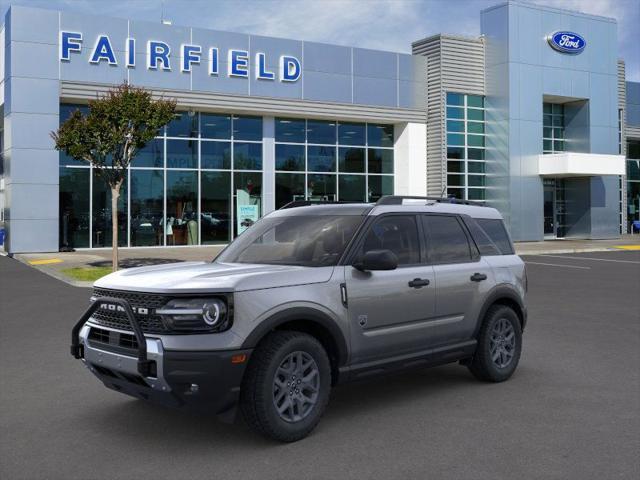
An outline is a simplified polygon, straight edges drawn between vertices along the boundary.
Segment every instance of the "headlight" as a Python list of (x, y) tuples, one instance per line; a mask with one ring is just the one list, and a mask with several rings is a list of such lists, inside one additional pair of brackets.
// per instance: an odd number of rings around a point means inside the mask
[(221, 331), (227, 329), (230, 325), (226, 303), (222, 299), (214, 298), (192, 298), (188, 299), (172, 299), (163, 307), (157, 310), (156, 313), (161, 316), (169, 328), (176, 331)]

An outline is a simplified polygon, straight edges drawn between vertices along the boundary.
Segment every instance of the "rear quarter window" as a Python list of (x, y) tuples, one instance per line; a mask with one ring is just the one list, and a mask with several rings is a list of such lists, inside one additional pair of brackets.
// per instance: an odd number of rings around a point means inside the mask
[(501, 255), (510, 255), (515, 253), (514, 249), (506, 229), (504, 223), (501, 219), (476, 219), (477, 223), (500, 251)]

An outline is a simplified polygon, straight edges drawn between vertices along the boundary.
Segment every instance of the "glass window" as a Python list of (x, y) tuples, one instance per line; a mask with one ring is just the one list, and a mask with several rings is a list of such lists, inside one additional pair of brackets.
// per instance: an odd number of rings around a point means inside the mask
[(367, 142), (368, 146), (379, 147), (394, 147), (394, 126), (391, 124), (367, 124)]
[(464, 186), (465, 184), (465, 175), (449, 174), (447, 176), (447, 185), (454, 186)]
[(464, 131), (464, 121), (447, 120), (447, 131), (450, 132), (459, 132), (463, 133)]
[(394, 173), (394, 152), (390, 149), (368, 149), (368, 169), (369, 173), (381, 173), (390, 174)]
[(464, 152), (464, 148), (456, 147), (448, 147), (447, 150), (447, 158), (452, 159), (464, 159), (465, 157)]
[(177, 112), (174, 114), (174, 118), (167, 126), (167, 136), (172, 137), (179, 137), (192, 138), (198, 136), (198, 114), (193, 112)]
[(464, 222), (467, 226), (481, 255), (500, 255), (501, 253), (499, 249), (478, 224), (474, 218), (465, 218)]
[(447, 195), (450, 197), (458, 199), (464, 199), (465, 197), (464, 188), (447, 188)]
[(468, 148), (467, 155), (468, 153), (468, 159), (471, 160), (484, 160), (485, 158), (485, 149)]
[(392, 251), (398, 257), (398, 265), (411, 265), (420, 263), (420, 245), (415, 217), (411, 215), (393, 215), (381, 218), (374, 223), (369, 230), (364, 238), (361, 250), (360, 255), (372, 250), (378, 250), (383, 249)]
[(543, 130), (543, 138), (552, 138), (553, 134), (553, 129), (550, 127), (544, 127)]
[(343, 172), (365, 173), (365, 148), (347, 148), (341, 147), (339, 150), (339, 171)]
[(338, 128), (339, 134), (338, 143), (345, 145), (360, 145), (364, 146), (366, 144), (365, 135), (365, 124), (359, 123), (346, 123), (340, 122)]
[(231, 139), (231, 115), (205, 113), (201, 113), (201, 138), (218, 139)]
[(276, 210), (291, 202), (305, 199), (305, 174), (277, 173), (275, 174), (275, 180)]
[(262, 143), (236, 143), (234, 145), (234, 169), (241, 170), (262, 170)]
[(563, 118), (562, 116), (558, 116), (554, 115), (553, 117), (553, 121), (552, 123), (554, 127), (562, 127), (564, 123)]
[(276, 170), (293, 171), (305, 171), (305, 145), (276, 144), (275, 147), (275, 166)]
[(464, 110), (463, 108), (451, 107), (447, 107), (446, 110), (446, 115), (448, 119), (464, 119)]
[(385, 195), (394, 195), (394, 177), (390, 175), (370, 175), (368, 178), (368, 197), (367, 201), (371, 202), (375, 202)]
[(83, 115), (87, 115), (89, 111), (88, 105), (78, 104), (60, 104), (59, 122), (61, 126), (68, 118), (70, 118), (71, 114), (77, 110), (79, 110)]
[(276, 142), (284, 142), (305, 143), (305, 119), (295, 119), (275, 118), (275, 138)]
[(484, 123), (478, 122), (468, 122), (467, 125), (467, 132), (470, 133), (480, 134), (484, 134)]
[(197, 140), (167, 140), (167, 168), (197, 168), (198, 164), (198, 144)]
[(485, 186), (485, 176), (479, 175), (468, 175), (468, 185), (471, 186)]
[(233, 116), (233, 131), (234, 139), (237, 140), (262, 141), (262, 117), (254, 116)]
[(484, 108), (484, 97), (482, 96), (468, 95), (467, 98), (467, 106), (470, 107), (480, 108)]
[(339, 201), (347, 201), (362, 202), (366, 201), (366, 197), (365, 193), (366, 187), (366, 177), (363, 175), (339, 175)]
[(471, 173), (485, 173), (485, 163), (483, 162), (471, 162), (471, 161), (467, 163), (468, 167), (468, 172)]
[(359, 215), (345, 216), (315, 215), (293, 215), (291, 216), (267, 217), (240, 237), (217, 258), (215, 262), (297, 265), (309, 267), (335, 266), (344, 250), (362, 222), (364, 217)]
[(502, 254), (506, 255), (513, 254), (514, 252), (513, 246), (505, 228), (503, 221), (499, 219), (477, 219), (477, 223), (479, 224), (489, 237), (500, 250)]
[(485, 143), (484, 144), (485, 137), (482, 135), (467, 135), (467, 143), (469, 146), (476, 147), (484, 147)]
[(477, 121), (484, 121), (484, 110), (471, 109), (467, 109), (467, 118), (468, 120)]
[(429, 262), (433, 264), (462, 263), (471, 261), (471, 251), (467, 237), (458, 219), (453, 216), (422, 215), (425, 230), (428, 237), (428, 254)]
[(156, 138), (147, 143), (144, 148), (140, 149), (132, 161), (131, 166), (136, 167), (143, 167), (162, 168), (164, 163), (164, 139), (160, 138)]
[(308, 170), (318, 172), (334, 172), (336, 169), (336, 151), (335, 147), (323, 146), (310, 146), (307, 147), (307, 154)]
[[(97, 174), (97, 169), (93, 169), (94, 175), (93, 181), (92, 224), (92, 246), (96, 248), (112, 246), (112, 228), (111, 189), (103, 178)], [(120, 190), (120, 195), (118, 199), (118, 246), (127, 246), (127, 182), (126, 178)]]
[(167, 207), (166, 238), (167, 245), (198, 245), (198, 222), (197, 213), (198, 177), (197, 172), (183, 171), (167, 171), (167, 196), (166, 201)]
[(465, 173), (465, 162), (457, 161), (448, 161), (447, 164), (447, 171), (451, 173)]
[(90, 168), (60, 168), (59, 189), (59, 233), (60, 247), (77, 248), (89, 248), (89, 216), (90, 184)]
[(631, 140), (627, 142), (627, 158), (632, 159), (640, 159), (640, 141), (637, 141)]
[(552, 107), (550, 103), (543, 103), (543, 113), (546, 114), (551, 114), (552, 112)]
[(469, 188), (468, 191), (467, 199), (469, 200), (484, 201), (485, 199), (485, 190), (481, 188)]
[(640, 160), (627, 160), (626, 165), (627, 163), (627, 181), (640, 181)]
[(565, 151), (564, 150), (564, 142), (560, 140), (554, 140), (554, 151), (559, 152)]
[(201, 244), (209, 244), (226, 243), (230, 241), (231, 205), (231, 174), (228, 172), (201, 172)]
[[(242, 233), (254, 223), (254, 219), (262, 215), (262, 198), (261, 194), (262, 186), (262, 172), (236, 172), (233, 179), (234, 183), (234, 202), (235, 216), (234, 235), (238, 235)], [(249, 207), (253, 209), (251, 217), (243, 216), (244, 209), (241, 207)]]
[(336, 175), (312, 174), (308, 174), (307, 181), (307, 197), (309, 200), (322, 201), (336, 201)]
[(206, 169), (231, 169), (231, 142), (209, 141), (201, 141), (201, 168)]
[(336, 144), (336, 123), (331, 121), (307, 120), (307, 142), (315, 144)]
[(460, 134), (456, 134), (448, 133), (447, 136), (447, 143), (448, 145), (459, 146), (464, 146), (464, 135)]
[(131, 180), (130, 208), (131, 216), (130, 224), (131, 236), (131, 246), (152, 246), (163, 245), (163, 204), (164, 178), (162, 170), (134, 170), (130, 170)]
[(447, 105), (458, 105), (463, 106), (464, 104), (464, 95), (459, 93), (447, 92), (446, 97), (446, 101)]

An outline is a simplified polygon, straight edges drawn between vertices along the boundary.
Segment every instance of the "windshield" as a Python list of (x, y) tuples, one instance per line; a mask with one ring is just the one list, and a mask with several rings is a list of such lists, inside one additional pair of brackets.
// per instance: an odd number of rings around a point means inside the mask
[(289, 216), (265, 217), (238, 237), (215, 261), (223, 263), (245, 263), (293, 265), (315, 267), (336, 265), (350, 240), (365, 217), (358, 215), (310, 215), (308, 216)]

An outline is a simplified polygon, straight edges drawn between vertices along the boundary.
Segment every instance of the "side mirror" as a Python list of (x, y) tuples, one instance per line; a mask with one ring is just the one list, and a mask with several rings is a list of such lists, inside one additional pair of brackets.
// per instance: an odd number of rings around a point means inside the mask
[(372, 250), (368, 251), (362, 256), (360, 260), (353, 264), (353, 267), (360, 271), (392, 270), (396, 269), (398, 265), (398, 258), (392, 251), (384, 249), (377, 250)]

